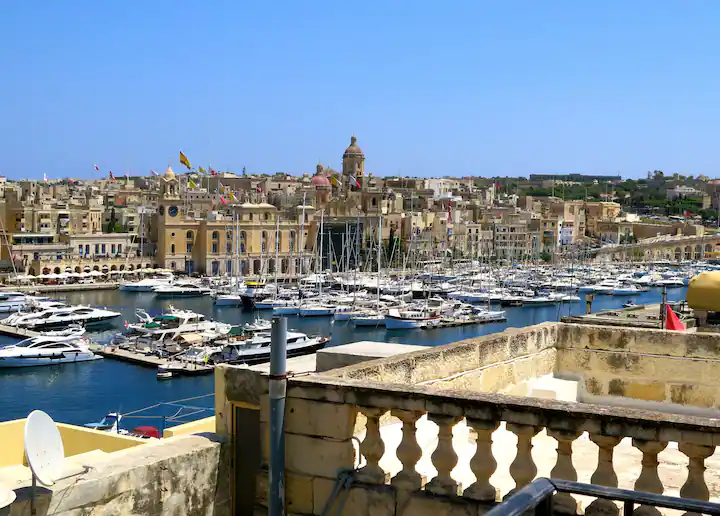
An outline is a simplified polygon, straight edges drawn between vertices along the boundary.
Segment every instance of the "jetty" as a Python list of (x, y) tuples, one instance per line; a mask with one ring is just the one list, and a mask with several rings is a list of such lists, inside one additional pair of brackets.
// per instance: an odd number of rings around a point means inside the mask
[(480, 319), (473, 319), (469, 320), (450, 318), (443, 318), (438, 322), (425, 326), (424, 329), (428, 330), (446, 328), (464, 326), (479, 324), (484, 324), (502, 322), (504, 322), (508, 319), (504, 316)]
[(213, 372), (214, 366), (210, 365), (173, 361), (153, 355), (135, 351), (125, 350), (112, 346), (102, 346), (98, 345), (91, 348), (94, 353), (104, 357), (155, 369), (161, 366), (166, 370), (178, 375), (182, 375), (191, 376), (196, 375), (209, 374)]
[(24, 339), (41, 335), (41, 332), (36, 331), (18, 327), (5, 325), (0, 324), (0, 334), (17, 338)]

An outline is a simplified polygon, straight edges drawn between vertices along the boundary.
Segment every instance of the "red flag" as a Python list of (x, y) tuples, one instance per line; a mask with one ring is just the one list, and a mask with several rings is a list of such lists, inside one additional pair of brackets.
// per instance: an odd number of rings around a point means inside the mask
[(215, 175), (218, 173), (211, 167), (210, 170), (210, 174), (214, 176)]
[(686, 327), (685, 326), (674, 312), (668, 303), (666, 306), (666, 314), (665, 329), (679, 331), (685, 331)]
[(112, 172), (113, 171), (109, 171), (109, 177), (110, 181), (115, 181), (115, 178)]
[(686, 210), (684, 216), (687, 217), (691, 217), (693, 215), (690, 211)]
[(260, 184), (259, 183), (256, 187), (256, 192), (258, 193), (262, 193), (262, 188)]
[(222, 196), (221, 195), (219, 199), (220, 201), (223, 205), (227, 205), (227, 203), (226, 199)]
[(95, 163), (94, 166), (95, 171), (99, 171), (100, 169)]

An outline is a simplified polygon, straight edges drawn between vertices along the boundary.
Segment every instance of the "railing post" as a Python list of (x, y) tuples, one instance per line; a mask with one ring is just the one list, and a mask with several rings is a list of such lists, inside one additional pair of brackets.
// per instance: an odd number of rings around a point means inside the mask
[(470, 461), (470, 467), (477, 480), (472, 484), (463, 492), (463, 496), (475, 499), (480, 501), (495, 502), (498, 495), (498, 490), (491, 484), (489, 480), (497, 468), (497, 463), (492, 452), (492, 434), (499, 426), (499, 421), (490, 421), (468, 418), (467, 421), (468, 426), (473, 430), (476, 436), (476, 449), (475, 453)]
[(437, 475), (426, 485), (426, 490), (435, 494), (448, 495), (458, 495), (458, 483), (452, 478), (450, 474), (458, 461), (458, 457), (452, 445), (452, 428), (460, 421), (461, 417), (436, 414), (429, 414), (427, 418), (438, 425), (438, 444), (431, 456), (432, 462), (437, 471)]
[[(679, 450), (688, 457), (688, 474), (687, 479), (680, 490), (680, 497), (705, 501), (709, 501), (709, 490), (704, 477), (705, 467), (705, 460), (714, 453), (715, 447), (680, 442), (678, 446)], [(693, 516), (697, 514), (688, 512), (683, 516)]]
[(516, 491), (527, 485), (534, 479), (537, 474), (537, 468), (532, 457), (532, 438), (543, 428), (539, 426), (513, 423), (507, 423), (506, 428), (517, 436), (518, 440), (516, 457), (511, 464), (509, 470), (512, 477), (516, 485), (504, 498), (511, 496)]
[[(607, 487), (617, 487), (618, 483), (618, 479), (613, 466), (613, 459), (614, 449), (619, 443), (622, 438), (613, 436), (606, 436), (598, 434), (590, 434), (590, 440), (598, 446), (598, 464), (596, 469), (591, 478), (591, 483)], [(618, 508), (616, 504), (610, 500), (598, 498), (589, 504), (585, 511), (585, 516), (606, 516), (610, 514), (618, 514)]]
[[(644, 491), (649, 493), (662, 494), (664, 491), (664, 487), (658, 475), (658, 454), (666, 448), (668, 443), (659, 441), (648, 441), (633, 438), (632, 442), (633, 446), (639, 449), (643, 454), (641, 463), (642, 467), (640, 474), (634, 485), (634, 489), (638, 491)], [(655, 516), (660, 514), (657, 508), (641, 505), (632, 513), (636, 516)]]
[[(551, 472), (551, 477), (566, 480), (573, 481), (577, 481), (577, 473), (572, 462), (572, 444), (579, 436), (581, 432), (562, 430), (557, 430), (548, 428), (547, 434), (558, 442), (556, 464)], [(554, 495), (554, 511), (560, 514), (577, 515), (578, 502), (569, 493), (558, 493)]]
[(359, 411), (367, 417), (365, 437), (359, 447), (361, 454), (366, 458), (366, 465), (359, 470), (357, 474), (358, 479), (365, 482), (383, 484), (387, 482), (387, 476), (379, 465), (380, 460), (384, 454), (385, 448), (379, 429), (379, 419), (388, 410), (374, 407), (358, 407)]

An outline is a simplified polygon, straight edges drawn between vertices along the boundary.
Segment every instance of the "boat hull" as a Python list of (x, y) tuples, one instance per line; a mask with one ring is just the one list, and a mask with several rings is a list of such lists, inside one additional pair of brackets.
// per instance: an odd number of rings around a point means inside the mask
[(155, 298), (163, 298), (192, 297), (203, 297), (210, 294), (209, 292), (201, 291), (187, 291), (165, 292), (161, 292), (155, 291)]
[(120, 316), (120, 314), (115, 315), (105, 316), (100, 317), (90, 318), (82, 320), (52, 321), (45, 321), (41, 323), (32, 325), (26, 324), (20, 324), (19, 327), (31, 330), (38, 331), (65, 328), (72, 325), (80, 325), (84, 327), (103, 325)]
[(429, 324), (439, 319), (439, 317), (419, 319), (409, 319), (387, 315), (385, 316), (385, 325), (388, 330), (403, 329), (417, 329), (426, 327)]
[(14, 357), (0, 358), (0, 369), (5, 368), (35, 367), (40, 366), (47, 366), (68, 363), (85, 362), (103, 358), (90, 352), (82, 352), (80, 353), (63, 353), (57, 357)]
[(299, 315), (302, 317), (310, 317), (329, 316), (333, 316), (333, 308), (328, 308), (322, 307), (324, 308), (299, 308)]
[(299, 315), (300, 310), (299, 306), (279, 306), (273, 308), (273, 314), (278, 315)]
[(215, 298), (214, 303), (217, 306), (242, 306), (244, 301), (239, 297), (232, 297), (228, 296), (228, 297), (219, 296)]
[[(230, 364), (243, 364), (252, 365), (270, 361), (270, 346), (264, 348), (254, 349), (248, 353), (229, 361)], [(301, 356), (313, 353), (323, 348), (331, 339), (326, 337), (320, 338), (315, 342), (310, 344), (299, 346), (295, 346), (289, 345), (287, 349), (287, 358)]]
[(360, 316), (356, 317), (352, 317), (352, 321), (355, 326), (366, 327), (386, 327), (386, 322), (385, 317), (376, 317), (378, 318), (371, 317), (367, 317)]

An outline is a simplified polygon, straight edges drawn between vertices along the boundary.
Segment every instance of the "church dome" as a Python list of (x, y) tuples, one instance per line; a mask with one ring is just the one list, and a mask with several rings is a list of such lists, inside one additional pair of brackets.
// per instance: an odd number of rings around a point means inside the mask
[(348, 146), (343, 155), (343, 159), (348, 158), (360, 158), (364, 159), (364, 155), (362, 151), (357, 144), (357, 138), (354, 136), (351, 137), (351, 142), (350, 146)]
[(176, 179), (175, 173), (174, 172), (171, 167), (169, 165), (164, 175), (164, 178), (167, 180), (172, 180)]
[(326, 175), (325, 175), (323, 171), (319, 170), (312, 178), (312, 182), (315, 187), (325, 187), (330, 186), (330, 182)]

